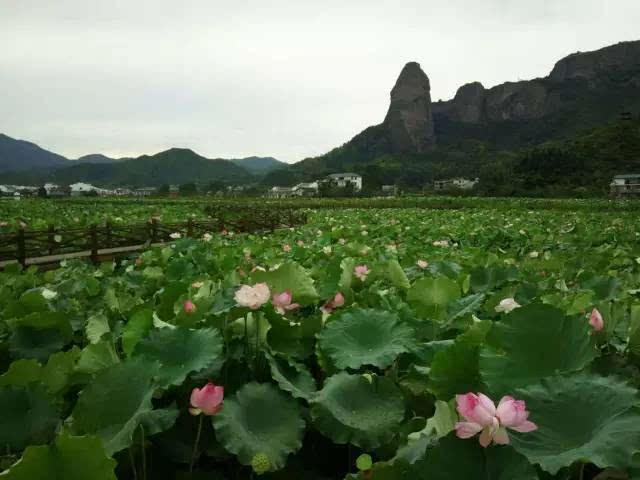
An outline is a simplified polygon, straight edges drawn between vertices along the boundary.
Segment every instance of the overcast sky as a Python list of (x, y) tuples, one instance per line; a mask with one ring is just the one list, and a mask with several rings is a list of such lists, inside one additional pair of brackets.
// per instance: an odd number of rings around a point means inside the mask
[(546, 76), (558, 59), (572, 52), (593, 50), (619, 41), (640, 39), (640, 0), (280, 0), (0, 0), (0, 132), (29, 141), (73, 159), (91, 152), (123, 157), (156, 152), (175, 146), (190, 148), (207, 157), (272, 156), (290, 162), (321, 154), (345, 142), (365, 127), (382, 122), (388, 106), (390, 89), (405, 62), (418, 61), (431, 80), (432, 100), (451, 98), (461, 84), (480, 80), (487, 88), (506, 81)]

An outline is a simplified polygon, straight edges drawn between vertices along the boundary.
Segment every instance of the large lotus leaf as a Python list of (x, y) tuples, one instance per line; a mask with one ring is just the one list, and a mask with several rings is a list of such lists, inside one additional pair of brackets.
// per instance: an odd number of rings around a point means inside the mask
[(273, 271), (262, 272), (258, 271), (252, 274), (252, 279), (254, 283), (266, 282), (272, 293), (280, 293), (291, 289), (293, 301), (305, 305), (311, 303), (317, 300), (318, 296), (313, 280), (305, 270), (305, 269), (295, 262), (285, 264)]
[(57, 328), (43, 329), (39, 329), (24, 327), (18, 327), (13, 333), (9, 341), (9, 350), (12, 357), (17, 359), (24, 358), (34, 358), (44, 363), (50, 355), (63, 349), (68, 340)]
[(122, 336), (122, 346), (123, 350), (127, 356), (130, 356), (133, 352), (137, 343), (150, 331), (153, 326), (153, 311), (150, 309), (143, 308), (133, 312), (123, 329)]
[(362, 375), (352, 375), (342, 372), (329, 378), (323, 388), (312, 400), (311, 416), (315, 425), (323, 434), (339, 444), (351, 443), (366, 450), (377, 447), (389, 440), (398, 431), (405, 412), (404, 400), (401, 392), (389, 378), (375, 376), (371, 382)]
[(412, 328), (405, 324), (401, 323), (396, 315), (392, 313), (373, 309), (355, 309), (350, 311), (345, 311), (327, 323), (324, 329), (318, 335), (320, 348), (330, 357), (337, 367), (341, 369), (350, 368), (356, 369), (364, 365), (372, 365), (381, 368), (386, 368), (401, 354), (409, 351), (414, 342), (415, 334)]
[(407, 289), (411, 286), (406, 274), (397, 260), (393, 259), (388, 261), (382, 268), (383, 275), (385, 276), (392, 285), (403, 289)]
[(139, 341), (135, 349), (134, 356), (143, 357), (151, 362), (159, 362), (162, 367), (159, 373), (159, 382), (163, 385), (180, 385), (190, 372), (196, 372), (216, 365), (221, 366), (222, 362), (223, 340), (217, 329), (210, 328), (194, 330), (183, 328), (165, 328), (153, 330), (149, 336)]
[(79, 394), (77, 402), (72, 414), (73, 420), (73, 430), (82, 433), (96, 434), (103, 442), (108, 455), (130, 446), (134, 432), (144, 415), (152, 410), (151, 399), (154, 388), (152, 379), (159, 369), (159, 364), (149, 362), (141, 358), (136, 358), (115, 365), (99, 372), (94, 380)]
[(440, 276), (435, 278), (425, 277), (415, 282), (408, 292), (407, 297), (407, 301), (427, 306), (432, 306), (443, 307), (459, 298), (461, 294), (458, 283), (444, 276)]
[(427, 449), (425, 457), (412, 466), (412, 475), (407, 476), (406, 479), (441, 480), (464, 479), (483, 480), (537, 480), (538, 478), (535, 468), (529, 463), (525, 457), (508, 446), (493, 447), (484, 449), (479, 446), (476, 438), (463, 440), (456, 437), (454, 432), (441, 439), (433, 446)]
[(88, 318), (85, 328), (86, 337), (91, 343), (95, 343), (99, 342), (102, 336), (107, 333), (110, 332), (110, 328), (108, 318), (103, 313), (99, 313), (92, 316)]
[(315, 381), (311, 374), (305, 366), (293, 360), (287, 359), (276, 355), (272, 355), (267, 353), (266, 356), (269, 362), (273, 379), (277, 382), (280, 388), (291, 393), (294, 397), (299, 398), (308, 399), (317, 389)]
[(212, 419), (218, 441), (230, 452), (237, 455), (239, 462), (244, 465), (250, 465), (254, 456), (260, 453), (265, 454), (274, 470), (284, 467), (288, 455), (298, 450), (302, 445), (305, 423), (301, 416), (297, 402), (270, 384), (260, 384), (253, 382), (242, 387), (233, 397), (225, 399), (222, 411)]
[(41, 446), (29, 446), (24, 452), (22, 459), (1, 475), (4, 480), (117, 480), (114, 471), (117, 462), (106, 455), (100, 439), (92, 436), (73, 436), (63, 435), (56, 439), (54, 444)]
[(428, 386), (430, 391), (439, 399), (447, 401), (457, 394), (463, 392), (483, 390), (478, 366), (480, 346), (491, 326), (491, 321), (482, 321), (475, 324), (466, 332), (458, 336), (453, 344), (435, 354), (431, 363)]
[(516, 388), (535, 383), (542, 378), (553, 374), (580, 370), (592, 361), (596, 355), (589, 334), (591, 328), (583, 317), (566, 317), (562, 311), (550, 305), (538, 304), (531, 304), (515, 310), (506, 316), (499, 322), (494, 323), (480, 354), (480, 372), (483, 380), (495, 397), (508, 394)]
[(32, 383), (26, 386), (16, 387), (11, 386), (0, 388), (0, 445), (8, 446), (12, 450), (20, 450), (31, 444), (41, 444), (46, 443), (53, 437), (59, 421), (59, 415), (49, 398), (47, 390), (41, 384)]
[(88, 345), (82, 350), (76, 366), (76, 371), (83, 373), (92, 374), (118, 363), (120, 360), (111, 342), (106, 341), (102, 341), (97, 343)]
[(632, 457), (640, 452), (640, 408), (637, 391), (614, 377), (603, 377), (583, 372), (579, 374), (549, 377), (538, 384), (517, 390), (514, 397), (524, 399), (530, 414), (530, 420), (539, 425), (537, 430), (526, 434), (510, 433), (513, 446), (533, 463), (539, 463), (544, 470), (554, 474), (561, 468), (580, 460), (594, 463), (600, 467), (616, 467), (625, 469), (633, 466)]

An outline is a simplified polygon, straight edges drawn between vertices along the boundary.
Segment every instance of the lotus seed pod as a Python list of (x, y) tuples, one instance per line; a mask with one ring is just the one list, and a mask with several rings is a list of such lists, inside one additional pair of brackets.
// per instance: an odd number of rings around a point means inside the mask
[(258, 453), (252, 458), (251, 465), (254, 471), (257, 475), (261, 475), (267, 472), (271, 469), (271, 465), (269, 459), (266, 454), (262, 453)]

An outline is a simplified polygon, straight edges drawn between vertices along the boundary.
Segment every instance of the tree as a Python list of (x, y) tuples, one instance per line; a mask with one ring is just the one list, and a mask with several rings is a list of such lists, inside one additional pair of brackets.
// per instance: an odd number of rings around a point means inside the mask
[(38, 194), (37, 192), (38, 197), (44, 198), (48, 197), (47, 191), (44, 186), (41, 186), (38, 190)]
[(168, 196), (170, 192), (170, 187), (168, 184), (164, 184), (159, 187), (158, 188), (156, 193), (160, 196)]
[(197, 194), (197, 188), (195, 183), (191, 182), (183, 184), (182, 183), (179, 187), (179, 192), (181, 196), (192, 196)]

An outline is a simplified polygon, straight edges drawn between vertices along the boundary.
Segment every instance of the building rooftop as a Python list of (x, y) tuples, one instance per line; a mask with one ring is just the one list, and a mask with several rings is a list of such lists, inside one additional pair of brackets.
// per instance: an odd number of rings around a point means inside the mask
[(636, 178), (640, 178), (640, 173), (636, 174), (630, 174), (616, 175), (615, 174), (614, 179), (621, 179)]
[(331, 178), (338, 178), (348, 176), (353, 176), (360, 177), (360, 175), (356, 173), (350, 172), (347, 172), (343, 173), (338, 173), (330, 174), (326, 177)]

